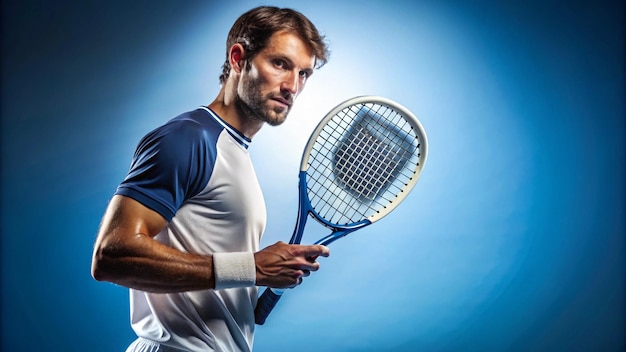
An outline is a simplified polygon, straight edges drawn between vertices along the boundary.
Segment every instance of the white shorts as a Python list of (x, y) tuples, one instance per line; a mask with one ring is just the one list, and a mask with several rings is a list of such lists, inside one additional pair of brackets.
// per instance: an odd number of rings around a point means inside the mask
[(178, 349), (171, 347), (165, 346), (153, 341), (140, 337), (132, 343), (126, 350), (126, 352), (186, 352), (183, 350)]

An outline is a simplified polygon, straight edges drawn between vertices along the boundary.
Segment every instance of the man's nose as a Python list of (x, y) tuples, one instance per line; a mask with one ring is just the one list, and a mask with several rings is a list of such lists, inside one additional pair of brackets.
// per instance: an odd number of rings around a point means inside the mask
[(291, 94), (295, 96), (299, 91), (300, 86), (299, 83), (299, 72), (295, 72), (291, 71), (287, 76), (283, 82), (282, 86), (281, 88), (286, 91), (290, 92)]

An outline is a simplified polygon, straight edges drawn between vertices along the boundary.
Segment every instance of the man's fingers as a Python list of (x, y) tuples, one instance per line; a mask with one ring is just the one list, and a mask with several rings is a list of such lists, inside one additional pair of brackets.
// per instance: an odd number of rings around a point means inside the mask
[(307, 260), (303, 260), (301, 257), (296, 264), (296, 262), (292, 263), (294, 264), (293, 268), (303, 272), (303, 276), (309, 276), (311, 272), (318, 271), (320, 268), (320, 264), (317, 262), (312, 262)]
[(298, 250), (298, 255), (304, 258), (304, 262), (300, 262), (299, 268), (302, 270), (305, 270), (309, 272), (318, 270), (320, 266), (316, 261), (319, 256), (328, 257), (330, 253), (327, 247), (319, 245), (299, 245)]
[(261, 286), (266, 286), (278, 288), (294, 287), (301, 284), (303, 278), (310, 276), (311, 272), (316, 271), (320, 268), (320, 264), (316, 260), (319, 256), (327, 257), (330, 253), (327, 247), (319, 245), (292, 245), (280, 242), (278, 242), (273, 245), (267, 247), (256, 253), (255, 254), (255, 262), (257, 266), (257, 284)]
[(318, 258), (319, 256), (328, 257), (330, 254), (328, 247), (320, 245), (300, 245), (301, 249), (303, 251), (303, 255), (306, 259), (310, 258), (314, 260)]

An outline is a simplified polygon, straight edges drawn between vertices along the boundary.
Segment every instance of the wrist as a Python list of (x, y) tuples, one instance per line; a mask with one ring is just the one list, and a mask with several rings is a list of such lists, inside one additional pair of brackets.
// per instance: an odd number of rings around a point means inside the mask
[(231, 288), (250, 287), (255, 285), (256, 281), (256, 269), (254, 256), (252, 252), (231, 252), (227, 253), (213, 253), (213, 262), (215, 281), (215, 290)]

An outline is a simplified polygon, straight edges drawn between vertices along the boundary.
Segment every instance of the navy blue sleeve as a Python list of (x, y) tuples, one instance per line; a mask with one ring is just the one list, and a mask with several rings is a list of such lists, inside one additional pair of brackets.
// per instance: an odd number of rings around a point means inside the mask
[(140, 142), (133, 158), (129, 173), (117, 189), (116, 194), (127, 196), (132, 198), (162, 215), (167, 221), (171, 220), (184, 201), (199, 193), (207, 184), (213, 170), (217, 154), (216, 145), (220, 130), (209, 126), (204, 126), (192, 119), (177, 118), (160, 127), (146, 135)]

